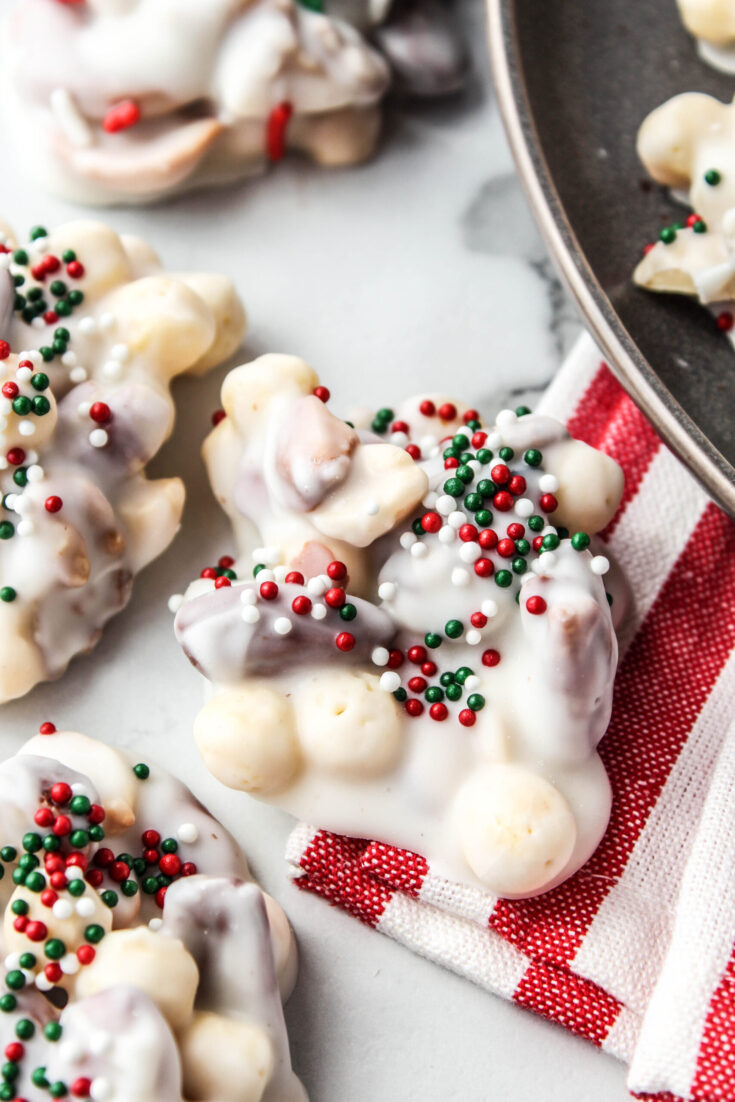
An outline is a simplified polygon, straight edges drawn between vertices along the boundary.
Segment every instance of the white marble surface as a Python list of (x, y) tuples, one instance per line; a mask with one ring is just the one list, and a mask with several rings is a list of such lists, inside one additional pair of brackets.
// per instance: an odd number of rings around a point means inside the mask
[[(521, 196), (489, 86), (480, 0), (464, 0), (462, 9), (476, 53), (476, 78), (465, 96), (452, 105), (392, 107), (382, 154), (364, 169), (328, 174), (294, 161), (244, 188), (188, 198), (153, 210), (112, 212), (106, 216), (119, 228), (144, 233), (159, 247), (169, 267), (211, 267), (232, 273), (249, 308), (251, 326), (242, 360), (265, 350), (296, 352), (312, 361), (339, 403), (388, 403), (421, 387), (452, 387), (489, 411), (510, 392), (521, 395), (549, 380), (578, 325), (556, 282)], [(175, 388), (181, 411), (174, 436), (155, 463), (155, 473), (181, 473), (190, 491), (183, 530), (169, 552), (139, 579), (130, 607), (112, 623), (92, 657), (75, 660), (66, 678), (4, 708), (0, 717), (0, 751), (11, 752), (46, 719), (122, 745), (170, 765), (239, 837), (262, 884), (285, 904), (298, 934), (302, 955), (300, 981), (288, 1008), (294, 1060), (314, 1102), (487, 1102), (588, 1102), (623, 1102), (624, 1068), (591, 1046), (429, 964), (288, 883), (282, 851), (290, 823), (286, 816), (218, 786), (202, 768), (189, 733), (203, 686), (174, 643), (166, 600), (201, 566), (229, 548), (227, 529), (209, 495), (198, 453), (216, 398), (221, 373), (205, 381), (184, 381)], [(6, 165), (0, 190), (3, 214), (18, 227), (57, 222), (83, 212), (50, 199)]]

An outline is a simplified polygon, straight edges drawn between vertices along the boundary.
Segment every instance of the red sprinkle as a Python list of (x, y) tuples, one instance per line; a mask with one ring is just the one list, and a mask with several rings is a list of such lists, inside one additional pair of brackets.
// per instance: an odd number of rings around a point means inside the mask
[(340, 580), (345, 579), (347, 575), (347, 568), (345, 564), (338, 560), (334, 560), (328, 564), (326, 572), (330, 579), (337, 581)]
[(469, 421), (473, 420), (477, 421), (480, 420), (480, 415), (478, 411), (474, 409), (468, 409), (463, 416), (463, 420), (466, 425)]
[(185, 862), (181, 867), (181, 876), (185, 877), (197, 874), (197, 865), (193, 862)]
[(308, 596), (302, 595), (298, 595), (293, 601), (291, 606), (294, 613), (298, 615), (306, 615), (310, 613), (312, 608), (312, 601)]
[(122, 101), (110, 109), (103, 118), (103, 129), (108, 133), (112, 134), (131, 127), (139, 121), (141, 116), (140, 108), (135, 101), (129, 99)]
[(487, 433), (483, 431), (476, 431), (473, 435), (471, 440), (473, 448), (479, 449), (483, 447), (487, 439)]
[(11, 350), (10, 344), (4, 340), (0, 340), (0, 360), (6, 360), (10, 354)]
[(349, 632), (342, 632), (337, 635), (335, 642), (338, 649), (343, 652), (349, 652), (354, 648), (355, 642), (354, 636)]
[(325, 603), (331, 608), (336, 609), (340, 608), (345, 604), (346, 598), (344, 590), (337, 587), (333, 587), (328, 590), (324, 596)]
[(20, 465), (25, 461), (25, 450), (19, 447), (11, 447), (7, 453), (7, 458), (10, 464), (15, 466)]
[(304, 575), (298, 571), (291, 571), (286, 575), (284, 580), (286, 584), (304, 585)]
[(732, 313), (728, 311), (722, 311), (717, 317), (716, 321), (718, 329), (724, 332), (729, 332), (735, 323)]
[(509, 468), (504, 464), (498, 464), (491, 469), (490, 477), (497, 485), (505, 485), (509, 480), (511, 476)]
[(40, 921), (37, 920), (33, 921), (29, 921), (24, 931), (29, 940), (36, 942), (40, 942), (46, 938), (48, 931), (46, 924)]
[(460, 539), (464, 542), (471, 542), (478, 539), (478, 530), (474, 525), (467, 523), (460, 526), (459, 531)]
[(415, 698), (406, 700), (405, 705), (405, 709), (410, 716), (416, 717), (422, 714), (424, 710), (424, 706), (423, 702)]
[(235, 560), (232, 556), (228, 555), (224, 555), (219, 558), (218, 563), (219, 567), (228, 569), (234, 567)]
[(480, 532), (478, 539), (481, 547), (486, 550), (492, 550), (497, 546), (498, 540), (496, 532), (492, 529), (485, 529)]
[(84, 276), (85, 272), (84, 266), (77, 260), (69, 262), (66, 268), (66, 271), (70, 278), (76, 279), (80, 279)]
[(444, 721), (448, 715), (448, 710), (446, 706), (443, 702), (436, 702), (429, 708), (429, 714), (432, 719), (439, 722)]
[(260, 595), (264, 600), (274, 600), (278, 597), (279, 591), (278, 585), (272, 581), (266, 581), (261, 584), (259, 589)]
[(34, 820), (36, 824), (44, 828), (52, 825), (55, 817), (53, 812), (50, 808), (42, 807), (37, 810), (34, 815)]
[(391, 432), (396, 433), (401, 433), (408, 434), (410, 430), (407, 422), (400, 420), (395, 420), (391, 426)]
[(411, 457), (415, 461), (421, 460), (421, 450), (417, 445), (413, 444), (408, 444), (405, 448), (405, 450)]
[(103, 822), (106, 816), (106, 813), (102, 805), (92, 804), (87, 817), (89, 822), (92, 824), (97, 825)]
[(216, 580), (217, 576), (218, 576), (215, 568), (211, 567), (206, 567), (201, 570), (200, 577), (205, 578), (213, 580)]
[(220, 408), (214, 411), (211, 416), (211, 423), (215, 428), (226, 416), (225, 410)]
[(217, 589), (229, 587), (231, 586), (231, 580), (225, 576), (220, 576), (215, 579), (215, 588)]
[(73, 793), (71, 787), (64, 782), (58, 782), (51, 786), (50, 795), (53, 802), (62, 807), (71, 800)]
[(547, 609), (547, 604), (544, 598), (537, 596), (532, 596), (526, 600), (526, 610), (533, 615), (542, 615)]
[(2, 393), (4, 397), (11, 400), (18, 396), (19, 392), (19, 387), (14, 381), (7, 381), (2, 386)]
[(320, 385), (314, 388), (313, 393), (318, 399), (324, 403), (328, 402), (331, 396), (328, 388)]
[(457, 416), (457, 411), (456, 406), (452, 403), (443, 403), (438, 410), (438, 415), (441, 420), (447, 422), (454, 420)]
[(167, 888), (163, 887), (158, 890), (155, 896), (156, 902), (159, 908), (163, 909)]
[(56, 732), (56, 728), (54, 724), (50, 722), (46, 721), (40, 725), (39, 730), (40, 735), (50, 735)]
[(494, 495), (493, 502), (494, 505), (497, 510), (503, 512), (509, 511), (513, 506), (513, 497), (508, 491), (500, 491)]
[(558, 506), (558, 502), (556, 498), (553, 494), (548, 493), (546, 494), (542, 494), (539, 500), (540, 508), (545, 512), (550, 513), (556, 510)]
[(59, 815), (54, 823), (52, 830), (54, 835), (63, 837), (67, 835), (71, 832), (72, 826), (71, 820), (67, 816)]
[(159, 863), (160, 870), (165, 876), (176, 877), (180, 871), (182, 862), (176, 853), (170, 853), (162, 856)]
[(490, 577), (494, 572), (494, 564), (489, 558), (479, 558), (474, 564), (475, 573), (480, 577)]
[(466, 708), (461, 710), (458, 715), (459, 722), (466, 727), (470, 727), (474, 725), (476, 721), (476, 713), (470, 709)]
[(522, 538), (525, 533), (525, 529), (523, 525), (516, 522), (511, 522), (507, 528), (507, 534), (511, 539), (516, 540)]
[(435, 675), (437, 671), (436, 663), (432, 661), (426, 661), (421, 664), (421, 671), (423, 675), (427, 677), (431, 677)]
[(403, 653), (398, 649), (394, 649), (390, 651), (388, 660), (387, 667), (391, 669), (396, 669), (403, 665), (404, 659)]
[(86, 944), (79, 947), (76, 954), (78, 959), (82, 965), (88, 965), (95, 959), (96, 951), (93, 946)]
[(109, 869), (109, 875), (114, 882), (120, 883), (127, 879), (130, 872), (130, 868), (126, 862), (117, 860), (113, 862)]
[(423, 400), (419, 406), (419, 412), (426, 417), (433, 417), (436, 413), (436, 408), (434, 403), (430, 400)]
[(105, 423), (111, 419), (111, 411), (109, 406), (105, 402), (97, 401), (90, 408), (89, 415), (91, 419), (97, 423)]
[(52, 889), (48, 888), (43, 891), (40, 896), (40, 901), (44, 907), (51, 908), (59, 898), (57, 893)]
[(459, 460), (455, 457), (450, 456), (445, 459), (444, 466), (446, 470), (452, 469), (456, 469), (459, 465)]
[(427, 682), (423, 677), (415, 676), (410, 678), (407, 684), (410, 691), (416, 693), (421, 693), (427, 688)]
[(508, 482), (508, 490), (516, 496), (519, 496), (526, 492), (527, 486), (526, 479), (520, 475), (513, 475)]
[[(152, 829), (148, 829), (142, 833), (141, 840), (145, 848), (154, 848), (160, 843), (161, 839), (160, 833), (157, 831)], [(108, 849), (106, 852), (112, 853)], [(99, 853), (104, 851), (98, 851)]]
[(427, 652), (424, 646), (420, 645), (412, 645), (407, 652), (407, 656), (410, 662), (417, 664), (423, 663), (427, 657)]
[(286, 134), (288, 125), (293, 113), (293, 108), (291, 102), (283, 101), (272, 109), (268, 117), (266, 129), (266, 152), (269, 159), (274, 162), (281, 160), (285, 154), (286, 148)]
[(4, 1054), (6, 1059), (10, 1061), (17, 1062), (21, 1060), (25, 1051), (24, 1046), (18, 1042), (11, 1042), (5, 1047)]
[(63, 973), (60, 965), (57, 962), (53, 962), (46, 965), (44, 969), (44, 973), (49, 982), (55, 984), (61, 980)]
[(487, 616), (481, 612), (476, 612), (471, 615), (470, 620), (473, 626), (474, 627), (479, 629), (485, 627), (488, 621)]
[(56, 495), (51, 495), (46, 499), (44, 504), (46, 511), (53, 514), (59, 512), (63, 506), (63, 502), (62, 498)]
[(487, 667), (494, 667), (501, 661), (501, 655), (496, 649), (488, 649), (482, 653), (482, 663)]
[(24, 932), (27, 926), (29, 921), (27, 916), (19, 916), (14, 919), (13, 926), (16, 931), (20, 933)]
[(512, 558), (516, 553), (516, 549), (514, 541), (508, 538), (501, 538), (497, 545), (497, 553), (504, 558)]
[(435, 533), (439, 531), (442, 526), (442, 520), (440, 515), (433, 511), (425, 513), (421, 520), (421, 525), (425, 532), (430, 533)]

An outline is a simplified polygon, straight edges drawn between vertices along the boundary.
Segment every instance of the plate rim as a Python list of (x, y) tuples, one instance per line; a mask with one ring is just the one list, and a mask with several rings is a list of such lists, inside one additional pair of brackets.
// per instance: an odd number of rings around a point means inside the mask
[(590, 267), (568, 220), (542, 150), (527, 96), (515, 27), (515, 0), (487, 0), (488, 35), (493, 81), (505, 130), (522, 184), (547, 247), (586, 324), (618, 379), (667, 444), (720, 506), (735, 517), (735, 469), (697, 426), (656, 375), (625, 328)]

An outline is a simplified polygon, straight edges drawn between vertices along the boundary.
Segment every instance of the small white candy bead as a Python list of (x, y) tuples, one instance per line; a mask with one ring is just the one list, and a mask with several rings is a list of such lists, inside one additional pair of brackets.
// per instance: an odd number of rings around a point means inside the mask
[(384, 666), (387, 664), (389, 657), (389, 652), (387, 648), (383, 647), (376, 647), (373, 651), (371, 657), (373, 664), (380, 667)]
[(104, 429), (99, 428), (92, 431), (89, 435), (89, 441), (92, 446), (96, 448), (101, 448), (107, 445), (109, 439), (108, 434)]
[(377, 515), (380, 509), (379, 503), (374, 500), (369, 500), (364, 503), (362, 511), (363, 511), (364, 515), (371, 516)]
[(473, 541), (469, 542), (463, 542), (459, 550), (459, 556), (463, 562), (469, 563), (473, 563), (482, 557), (482, 549), (478, 543)]
[(196, 825), (190, 822), (186, 822), (181, 824), (177, 831), (177, 839), (184, 844), (193, 844), (199, 839), (199, 831)]
[(461, 567), (457, 567), (452, 570), (451, 577), (451, 582), (453, 586), (462, 587), (467, 586), (470, 580), (470, 575), (468, 571)]
[(543, 493), (555, 493), (559, 487), (558, 479), (553, 474), (545, 473), (539, 478), (539, 490)]
[(18, 431), (21, 436), (28, 437), (35, 435), (36, 431), (36, 426), (31, 422), (27, 420), (21, 420), (18, 425)]
[(488, 618), (492, 618), (497, 615), (498, 609), (497, 603), (492, 599), (487, 599), (481, 603), (481, 610)]
[(499, 412), (496, 418), (496, 423), (499, 428), (502, 428), (514, 424), (517, 420), (517, 414), (511, 409), (504, 409)]
[(74, 909), (71, 903), (65, 899), (58, 899), (53, 905), (52, 910), (54, 917), (61, 920), (71, 917), (74, 912)]
[(417, 538), (413, 532), (407, 531), (402, 533), (399, 540), (401, 547), (405, 550), (407, 550), (416, 542)]
[(465, 636), (466, 643), (473, 646), (480, 643), (482, 638), (481, 633), (479, 630), (473, 628), (468, 630)]
[(514, 508), (516, 515), (524, 519), (530, 517), (534, 512), (534, 506), (532, 501), (528, 498), (520, 498), (516, 500)]
[(323, 620), (327, 614), (327, 606), (323, 604), (314, 604), (311, 611), (312, 618), (316, 620)]
[(390, 670), (383, 673), (381, 676), (379, 684), (381, 689), (386, 692), (393, 692), (400, 687), (400, 675), (395, 671)]
[(274, 621), (273, 628), (277, 635), (285, 636), (290, 633), (292, 629), (292, 622), (286, 617), (279, 617)]
[(395, 583), (387, 581), (380, 584), (378, 590), (378, 595), (381, 600), (388, 601), (392, 600), (395, 597), (397, 590)]
[(610, 570), (610, 562), (605, 556), (600, 555), (593, 557), (590, 563), (590, 569), (593, 574), (600, 576), (604, 575)]
[(439, 542), (445, 545), (450, 544), (455, 541), (457, 537), (454, 529), (448, 525), (446, 525), (439, 530), (438, 535)]
[(240, 596), (240, 600), (243, 605), (255, 605), (257, 602), (257, 595), (254, 589), (243, 588)]
[(456, 510), (448, 515), (448, 522), (451, 526), (453, 528), (457, 529), (467, 522), (466, 514), (459, 510)]
[(455, 499), (449, 495), (443, 494), (436, 499), (435, 508), (438, 513), (443, 516), (448, 516), (455, 510)]
[(252, 624), (259, 622), (260, 618), (260, 612), (254, 605), (247, 605), (242, 608), (241, 613), (241, 618), (245, 623)]

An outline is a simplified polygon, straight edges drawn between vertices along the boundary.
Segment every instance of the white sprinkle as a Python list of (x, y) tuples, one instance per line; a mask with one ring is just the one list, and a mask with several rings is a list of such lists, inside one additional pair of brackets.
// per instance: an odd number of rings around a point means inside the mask
[(81, 782), (73, 782), (71, 785), (73, 795), (82, 795), (89, 796), (88, 792), (85, 785)]
[(286, 617), (279, 617), (274, 620), (273, 627), (274, 631), (279, 635), (284, 636), (290, 633), (292, 629), (292, 622)]
[(167, 604), (168, 610), (173, 614), (177, 613), (184, 601), (184, 594), (172, 594), (169, 598)]
[(445, 545), (447, 545), (455, 541), (456, 537), (456, 533), (454, 529), (448, 525), (445, 525), (439, 530), (438, 535), (439, 542)]
[(425, 558), (429, 553), (429, 548), (425, 543), (416, 541), (410, 548), (410, 554), (415, 558)]
[(93, 1081), (90, 1087), (90, 1097), (93, 1102), (108, 1102), (113, 1096), (113, 1087), (111, 1081), (103, 1077), (96, 1077)]
[(391, 444), (401, 447), (405, 447), (410, 441), (408, 435), (404, 432), (399, 431), (391, 434), (389, 438)]
[(159, 932), (163, 925), (163, 920), (158, 917), (154, 917), (148, 922), (149, 929), (154, 932)]
[(434, 509), (438, 500), (439, 495), (433, 490), (427, 493), (422, 502), (423, 506), (428, 509)]
[(485, 446), (489, 449), (494, 451), (498, 449), (502, 446), (503, 439), (501, 433), (492, 430), (488, 435)]
[(108, 360), (103, 364), (102, 373), (108, 378), (114, 380), (120, 379), (124, 373), (122, 364), (114, 360)]
[(16, 371), (15, 376), (18, 382), (23, 383), (28, 382), (32, 376), (33, 373), (31, 368), (27, 367), (19, 367)]
[(524, 518), (529, 518), (534, 512), (534, 506), (532, 501), (528, 498), (520, 498), (516, 500), (514, 510), (517, 516)]
[(497, 615), (498, 609), (497, 603), (492, 599), (487, 599), (481, 603), (481, 610), (488, 618), (492, 618)]
[(62, 1040), (56, 1050), (62, 1064), (71, 1064), (75, 1063), (83, 1057), (84, 1053), (82, 1048), (79, 1044), (72, 1041)]
[(114, 314), (106, 312), (100, 315), (98, 324), (101, 329), (106, 330), (112, 329), (115, 325), (116, 320)]
[(538, 561), (541, 565), (543, 571), (550, 571), (556, 564), (557, 559), (553, 551), (543, 551), (539, 556)]
[(17, 526), (17, 534), (22, 537), (29, 536), (33, 534), (35, 530), (35, 527), (32, 521), (23, 519)]
[(86, 335), (90, 335), (95, 333), (97, 329), (97, 324), (94, 318), (90, 316), (88, 316), (81, 319), (78, 324), (78, 328), (80, 332)]
[(126, 363), (130, 358), (130, 349), (128, 345), (124, 343), (117, 343), (111, 348), (110, 353), (111, 358), (121, 363)]
[(36, 431), (36, 426), (31, 422), (27, 420), (21, 420), (18, 425), (18, 430), (19, 434), (25, 437), (29, 437), (35, 435)]
[(363, 506), (362, 510), (365, 515), (372, 516), (377, 515), (380, 510), (380, 504), (374, 500), (368, 500)]
[(514, 424), (517, 420), (517, 416), (513, 410), (509, 409), (504, 409), (499, 412), (496, 418), (496, 425), (500, 428), (506, 427)]
[(69, 375), (70, 381), (76, 384), (86, 381), (88, 377), (88, 373), (86, 368), (82, 366), (76, 366), (71, 370)]
[(6, 509), (15, 510), (17, 495), (13, 493), (10, 493), (6, 495), (4, 503)]
[(464, 687), (467, 692), (473, 692), (481, 687), (481, 680), (477, 675), (473, 674), (465, 678)]
[(410, 548), (417, 540), (416, 536), (413, 532), (407, 531), (402, 533), (399, 541), (402, 548), (406, 550)]
[(385, 666), (389, 659), (389, 652), (387, 648), (383, 647), (376, 647), (373, 651), (371, 657), (373, 664), (380, 667)]
[(452, 528), (459, 529), (463, 524), (467, 523), (467, 517), (463, 511), (456, 510), (449, 514), (447, 519)]
[[(535, 575), (540, 575), (544, 573), (544, 566), (541, 560), (541, 555), (539, 557), (531, 562), (531, 569)], [(524, 579), (530, 576), (527, 574), (521, 578), (521, 583), (523, 583)]]
[(257, 601), (257, 595), (254, 589), (247, 588), (243, 588), (240, 595), (240, 600), (243, 605), (255, 605)]
[(311, 611), (312, 618), (316, 620), (323, 620), (327, 614), (327, 607), (323, 604), (314, 604)]
[(12, 254), (8, 253), (3, 253), (5, 254), (0, 254), (0, 268), (4, 269), (8, 269), (12, 262)]
[(422, 437), (419, 442), (419, 447), (423, 456), (432, 452), (437, 447), (438, 441), (436, 436), (429, 434)]
[(78, 866), (74, 865), (72, 866), (67, 866), (64, 871), (67, 880), (79, 880), (83, 878), (84, 874), (83, 870)]
[(244, 622), (250, 624), (256, 624), (260, 619), (260, 612), (255, 606), (249, 605), (242, 608), (241, 613), (241, 617)]
[(459, 549), (459, 556), (462, 561), (468, 563), (473, 563), (482, 557), (482, 549), (479, 544), (473, 541), (463, 542)]
[(35, 977), (35, 985), (37, 989), (43, 992), (49, 991), (55, 986), (52, 982), (48, 980), (44, 973), (40, 972)]
[(61, 920), (67, 919), (73, 915), (74, 909), (71, 903), (65, 899), (58, 899), (53, 905), (52, 910), (54, 917)]
[(590, 569), (594, 575), (602, 576), (610, 570), (610, 562), (605, 556), (600, 555), (594, 556), (590, 562)]
[(8, 399), (2, 397), (0, 400), (0, 415), (9, 416), (12, 412), (12, 402)]
[(61, 360), (62, 364), (67, 367), (72, 367), (76, 366), (77, 362), (77, 354), (73, 351), (70, 350), (62, 355)]
[(558, 479), (553, 474), (545, 473), (539, 479), (539, 490), (543, 493), (555, 493), (559, 487)]
[(34, 979), (34, 974), (31, 970), (25, 969), (20, 969), (25, 979), (26, 983), (33, 983)]
[(29, 499), (24, 497), (18, 493), (12, 494), (13, 504), (12, 506), (19, 515), (23, 515), (28, 509), (30, 503)]
[(177, 831), (177, 837), (179, 841), (187, 845), (195, 843), (199, 837), (199, 831), (196, 825), (190, 822), (186, 822), (181, 824)]
[(20, 360), (27, 359), (29, 360), (37, 366), (42, 365), (42, 357), (39, 351), (35, 349), (22, 352), (19, 358)]
[(480, 643), (482, 638), (481, 632), (478, 630), (473, 628), (468, 630), (465, 637), (466, 643), (473, 646)]
[(286, 576), (289, 572), (288, 567), (284, 565), (279, 565), (274, 568), (274, 578), (276, 582), (281, 583), (285, 581)]
[(473, 470), (475, 474), (479, 473), (482, 468), (482, 464), (476, 460), (471, 460), (467, 465)]
[(255, 580), (256, 580), (259, 585), (266, 581), (275, 581), (275, 575), (273, 571), (266, 568), (266, 569), (259, 571)]
[(9, 466), (9, 462), (5, 456), (0, 456), (0, 470), (5, 470)]
[(28, 465), (26, 472), (26, 476), (29, 483), (36, 483), (42, 481), (45, 473), (43, 468), (37, 464)]
[(63, 973), (67, 975), (74, 975), (80, 970), (80, 963), (75, 954), (71, 953), (67, 953), (59, 962)]
[(448, 516), (455, 510), (455, 499), (449, 495), (445, 494), (437, 498), (435, 506), (437, 512), (444, 517)]
[(92, 431), (89, 435), (89, 441), (92, 446), (96, 448), (101, 448), (107, 445), (109, 439), (108, 434), (105, 429), (97, 428)]
[(397, 590), (396, 584), (393, 582), (387, 581), (380, 584), (378, 588), (378, 595), (381, 600), (388, 601), (393, 600), (396, 594)]
[(76, 901), (75, 908), (78, 915), (84, 918), (91, 917), (95, 910), (95, 905), (93, 900), (89, 897), (85, 897)]
[(381, 690), (391, 693), (399, 688), (401, 679), (399, 675), (396, 671), (389, 670), (382, 674), (379, 682)]
[(4, 960), (4, 964), (7, 971), (15, 970), (19, 968), (20, 964), (20, 953), (8, 954)]
[(454, 430), (453, 436), (462, 436), (467, 442), (469, 440), (472, 432), (463, 426), (460, 426)]
[(457, 567), (452, 570), (451, 577), (451, 584), (457, 587), (464, 587), (469, 583), (470, 579), (469, 573), (465, 568)]
[(77, 405), (77, 412), (78, 416), (82, 419), (88, 418), (90, 413), (91, 407), (91, 403), (87, 401), (83, 401)]
[(306, 587), (308, 591), (312, 596), (317, 597), (324, 595), (329, 587), (324, 582), (321, 577), (317, 576), (308, 580)]
[(432, 459), (437, 457), (440, 453), (440, 448), (436, 445), (428, 454), (428, 458)]

